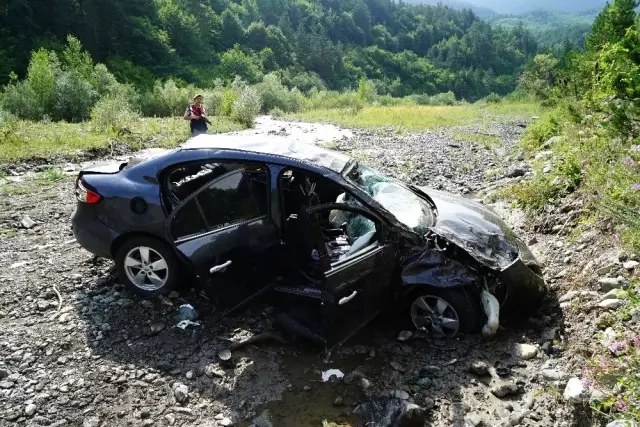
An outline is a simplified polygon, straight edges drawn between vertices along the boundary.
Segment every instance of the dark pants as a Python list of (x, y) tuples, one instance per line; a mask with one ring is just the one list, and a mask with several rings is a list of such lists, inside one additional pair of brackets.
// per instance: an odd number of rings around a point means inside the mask
[(194, 136), (204, 133), (207, 133), (208, 129), (206, 122), (202, 119), (197, 119), (199, 120), (191, 120), (190, 125), (191, 131), (191, 135)]

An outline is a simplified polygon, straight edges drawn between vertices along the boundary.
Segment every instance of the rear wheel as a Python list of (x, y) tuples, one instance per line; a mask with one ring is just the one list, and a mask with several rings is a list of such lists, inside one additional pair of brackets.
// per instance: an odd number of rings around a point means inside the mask
[(169, 294), (175, 287), (178, 276), (178, 264), (175, 254), (169, 246), (161, 241), (150, 237), (141, 236), (129, 239), (118, 249), (115, 260), (117, 270), (122, 281), (134, 292), (143, 296), (151, 296)]
[(446, 289), (425, 288), (418, 290), (412, 294), (409, 312), (414, 326), (418, 329), (424, 331), (437, 338), (454, 338), (459, 332), (468, 333), (476, 333), (480, 331), (483, 325), (483, 312), (479, 295), (470, 288)]

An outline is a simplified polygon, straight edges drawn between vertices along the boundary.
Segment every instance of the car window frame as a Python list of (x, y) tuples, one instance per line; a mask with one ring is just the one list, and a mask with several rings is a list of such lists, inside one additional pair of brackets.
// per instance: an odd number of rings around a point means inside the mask
[[(266, 208), (265, 213), (253, 218), (232, 223), (222, 227), (212, 228), (208, 221), (200, 204), (196, 197), (208, 189), (208, 187), (227, 177), (245, 170), (241, 168), (233, 170), (226, 173), (205, 184), (196, 190), (183, 200), (169, 215), (167, 222), (167, 234), (170, 241), (176, 244), (181, 243), (208, 235), (227, 230), (230, 228), (260, 220), (266, 217), (271, 217), (271, 177), (269, 164), (261, 162), (246, 162), (230, 160), (217, 159), (216, 163), (221, 163), (230, 162), (247, 166), (251, 165), (264, 167), (267, 181), (266, 190), (267, 194), (266, 201)], [(187, 235), (176, 238), (171, 231), (171, 224), (179, 212), (189, 203), (194, 200), (197, 208), (206, 227), (205, 231)]]

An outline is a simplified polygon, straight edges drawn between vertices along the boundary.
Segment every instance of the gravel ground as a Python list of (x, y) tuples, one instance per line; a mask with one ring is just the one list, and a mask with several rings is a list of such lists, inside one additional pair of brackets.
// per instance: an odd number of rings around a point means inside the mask
[[(601, 230), (593, 229), (570, 241), (566, 221), (580, 212), (580, 201), (570, 201), (549, 211), (543, 220), (532, 223), (524, 215), (501, 202), (493, 205), (526, 240), (543, 262), (552, 292), (538, 315), (518, 325), (507, 325), (491, 340), (468, 335), (449, 342), (435, 342), (417, 334), (401, 342), (396, 338), (405, 325), (393, 319), (378, 319), (325, 361), (315, 349), (299, 344), (258, 343), (234, 352), (230, 366), (221, 365), (216, 355), (224, 345), (271, 329), (271, 310), (260, 306), (218, 324), (211, 321), (212, 306), (187, 283), (168, 298), (142, 299), (129, 293), (117, 282), (111, 260), (95, 259), (75, 242), (68, 224), (75, 205), (72, 180), (80, 164), (63, 164), (69, 176), (54, 184), (26, 194), (0, 195), (0, 425), (53, 426), (222, 426), (231, 425), (286, 426), (321, 426), (324, 419), (338, 423), (353, 420), (351, 409), (364, 401), (390, 395), (413, 402), (425, 410), (432, 426), (594, 426), (584, 405), (565, 402), (561, 394), (569, 378), (579, 375), (586, 356), (584, 349), (594, 338), (600, 293), (595, 283), (599, 276), (628, 277), (635, 271), (623, 268), (620, 262), (634, 256), (619, 252)], [(406, 135), (386, 135), (340, 129), (331, 126), (284, 122), (263, 118), (248, 135), (265, 132), (327, 145), (409, 181), (479, 198), (492, 190), (532, 173), (516, 144), (527, 123), (497, 123)], [(175, 328), (180, 304), (191, 303), (200, 313), (200, 327)], [(16, 164), (2, 166), (11, 181), (30, 182), (30, 172), (43, 165)], [(494, 135), (500, 142), (486, 145), (453, 137), (460, 134)], [(347, 374), (342, 380), (321, 381), (320, 371), (335, 367)], [(574, 310), (571, 300), (578, 301), (584, 309)]]

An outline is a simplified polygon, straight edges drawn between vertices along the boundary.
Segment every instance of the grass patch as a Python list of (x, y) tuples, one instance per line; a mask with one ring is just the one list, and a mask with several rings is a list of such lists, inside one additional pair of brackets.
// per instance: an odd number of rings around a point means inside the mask
[(61, 180), (66, 177), (64, 173), (61, 169), (57, 168), (51, 167), (47, 168), (36, 176), (36, 180), (43, 185), (51, 184)]
[(424, 106), (410, 105), (367, 107), (360, 110), (354, 109), (350, 111), (346, 109), (328, 109), (312, 110), (292, 115), (309, 121), (317, 121), (334, 123), (344, 126), (358, 128), (377, 128), (387, 126), (398, 126), (410, 131), (416, 131), (434, 129), (444, 127), (480, 123), (489, 119), (494, 120), (507, 119), (517, 116), (535, 116), (543, 113), (543, 108), (536, 103), (507, 103), (495, 104), (479, 103), (470, 105), (446, 106)]
[(3, 238), (8, 238), (13, 237), (17, 235), (17, 231), (13, 229), (0, 229), (0, 239)]
[[(9, 123), (0, 129), (0, 162), (9, 162), (16, 159), (29, 158), (41, 158), (62, 155), (72, 155), (80, 151), (88, 151), (96, 149), (109, 149), (114, 144), (125, 144), (134, 149), (139, 149), (147, 146), (171, 148), (187, 140), (190, 136), (188, 123), (180, 118), (139, 118), (129, 129), (130, 133), (102, 132), (95, 129), (90, 122), (79, 123), (18, 121)], [(208, 133), (219, 133), (240, 130), (245, 127), (226, 117), (214, 117)]]

